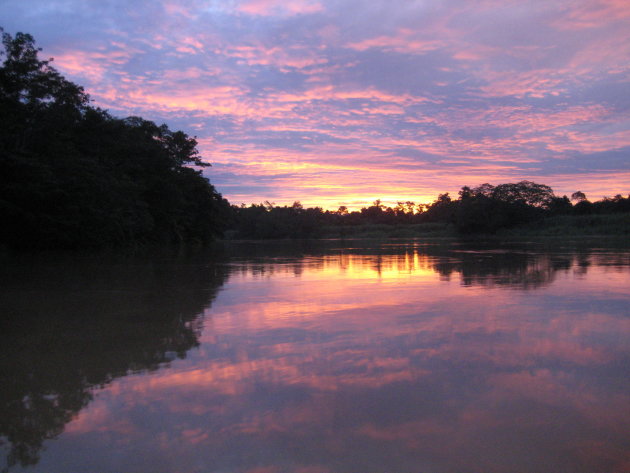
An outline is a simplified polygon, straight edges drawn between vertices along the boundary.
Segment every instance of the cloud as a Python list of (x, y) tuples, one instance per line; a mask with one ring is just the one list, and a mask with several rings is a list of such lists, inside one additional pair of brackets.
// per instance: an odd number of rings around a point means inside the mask
[(33, 34), (61, 72), (85, 87), (96, 103), (119, 115), (139, 115), (197, 135), (203, 156), (219, 165), (205, 171), (226, 198), (258, 203), (272, 197), (278, 203), (290, 203), (296, 199), (335, 208), (339, 202), (367, 202), (375, 196), (426, 201), (444, 191), (455, 192), (461, 185), (529, 178), (552, 186), (559, 193), (569, 193), (592, 182), (592, 192), (614, 194), (630, 190), (630, 174), (616, 152), (628, 148), (630, 132), (628, 88), (630, 84), (630, 19), (627, 2), (613, 0), (510, 3), (488, 0), (473, 3), (455, 0), (437, 3), (409, 2), (310, 1), (261, 0), (217, 2), (139, 1), (130, 9), (117, 0), (103, 1), (93, 6), (72, 0), (54, 3), (34, 0), (28, 10), (18, 0), (7, 0), (0, 7), (8, 33), (23, 30)]
[(580, 30), (596, 28), (605, 28), (609, 27), (611, 23), (622, 23), (626, 20), (630, 19), (630, 5), (625, 0), (607, 0), (583, 1), (575, 2), (566, 5), (563, 15), (555, 21), (554, 25), (560, 29), (573, 30)]
[(418, 33), (413, 30), (405, 28), (399, 30), (397, 35), (387, 36), (386, 35), (364, 39), (360, 41), (347, 44), (346, 47), (360, 51), (364, 51), (368, 49), (378, 49), (384, 51), (390, 51), (398, 53), (411, 54), (420, 54), (438, 49), (444, 47), (445, 43), (439, 40), (431, 39), (424, 40), (414, 38)]
[(237, 11), (251, 15), (258, 15), (263, 16), (278, 15), (282, 16), (289, 15), (311, 14), (323, 11), (323, 7), (319, 2), (310, 0), (293, 0), (289, 1), (279, 0), (242, 0), (237, 8)]

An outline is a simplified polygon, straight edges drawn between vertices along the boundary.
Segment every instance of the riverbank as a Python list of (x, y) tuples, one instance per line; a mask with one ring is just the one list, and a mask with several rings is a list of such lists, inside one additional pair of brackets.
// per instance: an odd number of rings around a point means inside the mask
[[(630, 214), (624, 213), (615, 214), (575, 215), (563, 215), (544, 218), (526, 224), (500, 230), (491, 236), (508, 238), (521, 237), (592, 237), (596, 236), (609, 237), (630, 237)], [(455, 237), (484, 238), (490, 235), (482, 234), (461, 235), (452, 223), (423, 223), (421, 224), (394, 225), (384, 224), (367, 224), (352, 226), (344, 225), (323, 227), (318, 238), (326, 239), (333, 238), (351, 238), (355, 239), (380, 238), (398, 238)]]
[(563, 215), (545, 218), (537, 221), (500, 231), (497, 235), (509, 236), (545, 237), (549, 236), (568, 237), (592, 237), (596, 236), (611, 237), (630, 237), (630, 213), (617, 213), (615, 214), (573, 215)]

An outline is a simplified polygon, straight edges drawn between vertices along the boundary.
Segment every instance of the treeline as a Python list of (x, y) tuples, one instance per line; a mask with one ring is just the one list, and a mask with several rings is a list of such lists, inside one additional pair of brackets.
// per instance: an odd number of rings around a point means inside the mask
[(196, 168), (207, 166), (198, 154), (196, 140), (183, 133), (138, 117), (115, 118), (106, 111), (92, 106), (83, 88), (67, 80), (52, 67), (49, 61), (40, 59), (32, 36), (18, 32), (14, 38), (0, 29), (2, 40), (0, 80), (0, 247), (23, 249), (45, 248), (64, 249), (122, 247), (159, 243), (207, 242), (221, 237), (249, 239), (300, 238), (354, 235), (357, 227), (375, 225), (411, 228), (415, 225), (447, 227), (463, 234), (490, 233), (556, 215), (630, 212), (630, 200), (620, 195), (590, 203), (579, 190), (570, 198), (555, 196), (550, 187), (527, 181), (497, 185), (484, 184), (473, 188), (463, 186), (457, 199), (443, 193), (431, 204), (416, 204), (408, 200), (390, 208), (379, 201), (358, 211), (350, 211), (342, 206), (336, 211), (303, 207), (298, 201), (290, 206), (276, 206), (271, 203), (231, 206)]
[(630, 197), (616, 196), (591, 203), (581, 191), (574, 192), (570, 200), (567, 196), (557, 197), (549, 186), (528, 181), (522, 181), (517, 183), (508, 183), (495, 186), (486, 183), (476, 187), (462, 186), (457, 198), (452, 198), (448, 193), (440, 194), (431, 204), (416, 204), (411, 201), (399, 202), (393, 207), (383, 205), (380, 200), (357, 211), (349, 211), (344, 205), (336, 211), (324, 210), (318, 207), (304, 208), (298, 201), (290, 206), (276, 206), (270, 203), (232, 206), (233, 217), (229, 237), (237, 239), (312, 238), (353, 234), (353, 228), (371, 226), (396, 226), (401, 227), (414, 225), (441, 224), (449, 227), (459, 234), (493, 234), (500, 230), (534, 222), (553, 216), (572, 215), (630, 213)]
[(90, 105), (88, 96), (81, 87), (65, 79), (45, 60), (40, 60), (32, 35), (18, 33), (13, 37), (2, 30), (2, 65), (0, 69), (0, 234), (0, 244), (10, 248), (73, 248), (125, 246), (158, 242), (208, 241), (221, 235), (230, 217), (230, 205), (195, 167), (207, 166), (198, 155), (195, 139), (183, 133), (138, 117), (114, 118), (108, 112)]

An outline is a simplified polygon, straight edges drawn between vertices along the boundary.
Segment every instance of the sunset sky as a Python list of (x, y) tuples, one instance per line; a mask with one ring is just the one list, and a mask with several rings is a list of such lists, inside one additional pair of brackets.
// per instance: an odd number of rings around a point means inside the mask
[(212, 166), (203, 172), (224, 196), (235, 204), (268, 201), (285, 205), (299, 199), (306, 206), (319, 205), (328, 208), (364, 206), (379, 198), (389, 206), (398, 200), (431, 201), (441, 192), (456, 194), (460, 186), (531, 180), (549, 185), (560, 195), (582, 190), (592, 200), (630, 192), (630, 2), (626, 0), (441, 0), (132, 0), (3, 0), (0, 4), (0, 25), (12, 35), (19, 31), (32, 34), (43, 51), (42, 57), (55, 57), (53, 65), (69, 79), (83, 85), (95, 103), (117, 116), (138, 115), (198, 137), (200, 152)]

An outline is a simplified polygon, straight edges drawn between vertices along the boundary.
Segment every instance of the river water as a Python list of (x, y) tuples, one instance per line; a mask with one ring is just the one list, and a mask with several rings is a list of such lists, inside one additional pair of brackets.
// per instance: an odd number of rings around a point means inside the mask
[(0, 470), (57, 473), (196, 472), (301, 473), (618, 472), (630, 472), (630, 249), (594, 243), (464, 243), (453, 241), (326, 242), (235, 243), (189, 254), (5, 257), (0, 270)]

